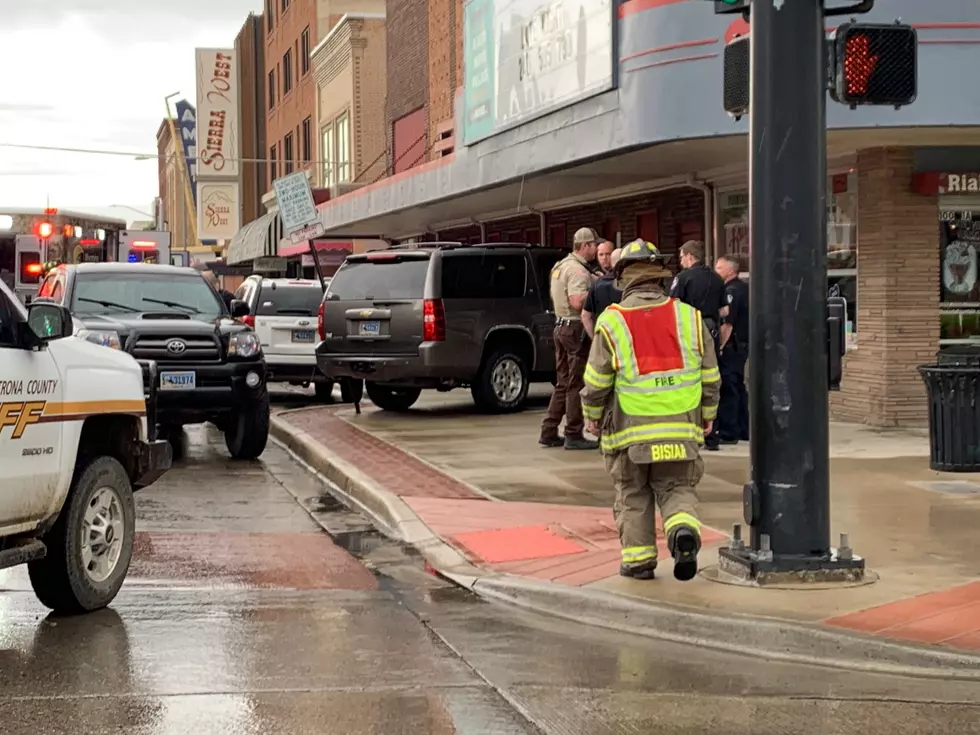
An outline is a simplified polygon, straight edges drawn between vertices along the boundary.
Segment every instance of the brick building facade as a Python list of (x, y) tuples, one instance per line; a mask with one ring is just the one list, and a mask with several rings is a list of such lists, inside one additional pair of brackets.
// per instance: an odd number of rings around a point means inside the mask
[(384, 123), (386, 56), (385, 18), (383, 13), (347, 13), (312, 51), (311, 57), (317, 88), (317, 131), (322, 161), (315, 169), (313, 180), (317, 186), (328, 188), (336, 184), (369, 183), (383, 176), (386, 168), (386, 141)]
[(265, 67), (265, 40), (264, 19), (262, 15), (250, 14), (236, 37), (235, 48), (239, 66), (239, 100), (241, 179), (241, 222), (243, 226), (263, 215), (262, 197), (266, 190), (267, 174), (264, 160), (267, 148), (266, 142)]

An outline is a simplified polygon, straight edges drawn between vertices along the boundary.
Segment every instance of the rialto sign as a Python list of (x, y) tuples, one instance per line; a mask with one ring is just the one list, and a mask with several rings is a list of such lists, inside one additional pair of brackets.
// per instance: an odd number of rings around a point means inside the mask
[(980, 173), (970, 173), (956, 174), (946, 173), (939, 176), (938, 194), (957, 194), (980, 193)]

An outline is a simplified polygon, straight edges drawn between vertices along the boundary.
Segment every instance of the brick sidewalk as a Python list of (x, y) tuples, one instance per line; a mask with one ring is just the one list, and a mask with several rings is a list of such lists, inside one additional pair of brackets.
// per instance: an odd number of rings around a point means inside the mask
[[(784, 594), (777, 590), (758, 592), (708, 583), (708, 596), (689, 585), (652, 585), (618, 578), (619, 542), (611, 512), (608, 508), (532, 502), (495, 502), (430, 464), (343, 419), (347, 407), (317, 407), (288, 413), (279, 417), (367, 475), (375, 484), (401, 497), (432, 531), (476, 565), (488, 570), (579, 587), (592, 585), (637, 599), (716, 608), (725, 595), (764, 595), (769, 602)], [(904, 641), (980, 651), (980, 581), (918, 595), (910, 587), (903, 600), (871, 603), (833, 616), (803, 617), (826, 626)], [(705, 528), (703, 558), (713, 558), (713, 549), (727, 539), (723, 533)], [(800, 596), (820, 595), (819, 591), (787, 592), (795, 598), (789, 609), (802, 604)], [(661, 530), (659, 548), (664, 568), (671, 565)], [(516, 458), (504, 469), (511, 470), (520, 463)], [(510, 441), (508, 431), (503, 431), (501, 441)], [(755, 606), (770, 604), (757, 597)], [(545, 460), (553, 463), (560, 453)], [(433, 462), (438, 456), (428, 453)]]

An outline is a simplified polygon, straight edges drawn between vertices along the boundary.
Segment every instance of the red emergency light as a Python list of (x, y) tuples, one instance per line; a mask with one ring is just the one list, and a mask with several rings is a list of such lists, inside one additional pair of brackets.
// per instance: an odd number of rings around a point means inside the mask
[(102, 242), (97, 239), (79, 239), (79, 244), (83, 246), (101, 246)]
[(43, 273), (43, 266), (39, 263), (30, 263), (25, 266), (25, 270), (27, 274), (36, 276)]
[(130, 249), (139, 249), (143, 250), (156, 249), (157, 247), (157, 243), (150, 241), (133, 241), (130, 246)]
[(66, 237), (72, 237), (74, 233), (74, 226), (70, 225), (71, 224), (67, 224), (63, 226), (63, 235)]
[(46, 239), (52, 236), (53, 232), (53, 225), (49, 222), (40, 222), (37, 228), (37, 232), (40, 238)]

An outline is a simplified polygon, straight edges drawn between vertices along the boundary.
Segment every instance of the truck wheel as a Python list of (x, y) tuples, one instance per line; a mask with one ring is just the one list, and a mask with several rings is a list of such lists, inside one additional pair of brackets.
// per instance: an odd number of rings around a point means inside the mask
[(102, 456), (95, 459), (75, 474), (65, 505), (55, 523), (43, 538), (48, 550), (47, 557), (28, 564), (29, 577), (36, 595), (41, 603), (57, 612), (75, 614), (104, 608), (114, 600), (128, 572), (132, 556), (135, 528), (135, 506), (131, 484), (125, 469), (115, 458)]
[(255, 402), (246, 406), (235, 416), (231, 418), (228, 426), (224, 432), (226, 445), (233, 459), (242, 460), (255, 460), (265, 451), (268, 439), (270, 427), (270, 400), (267, 391)]
[(366, 381), (366, 392), (372, 403), (382, 410), (396, 412), (404, 412), (411, 408), (417, 401), (421, 394), (421, 389), (391, 387), (368, 381)]
[(524, 406), (529, 388), (529, 370), (523, 357), (516, 351), (506, 348), (501, 348), (491, 353), (484, 362), (473, 384), (471, 391), (476, 405), (480, 410), (490, 413), (509, 413), (520, 411)]
[(327, 403), (331, 403), (333, 400), (334, 381), (314, 382), (315, 396), (317, 401)]

